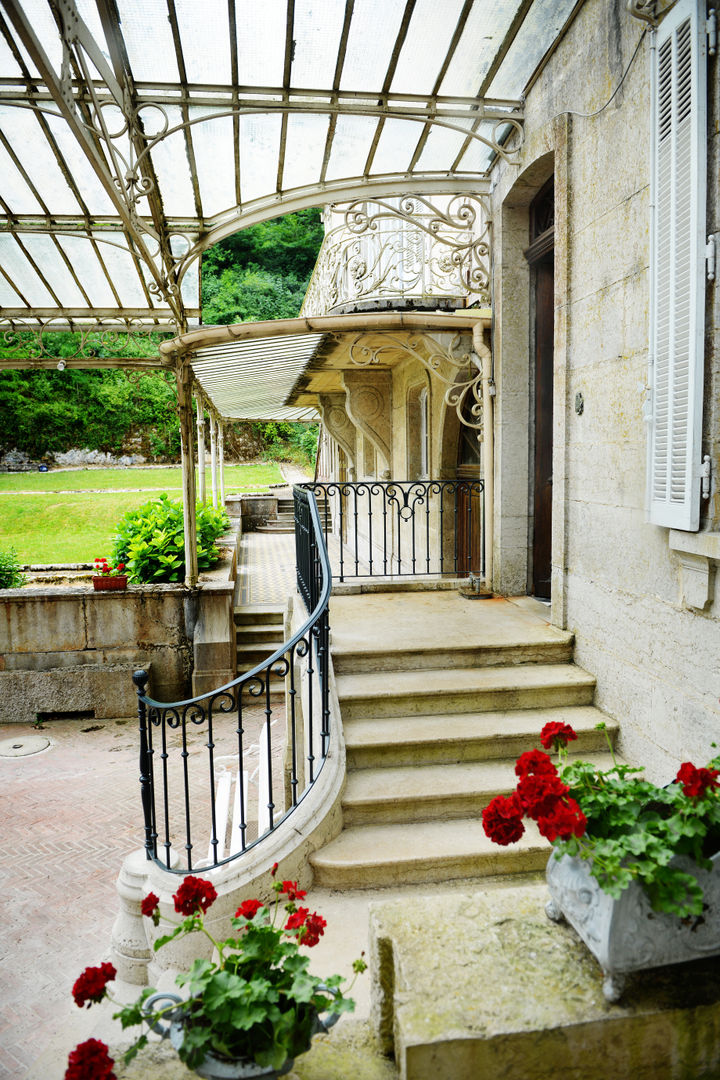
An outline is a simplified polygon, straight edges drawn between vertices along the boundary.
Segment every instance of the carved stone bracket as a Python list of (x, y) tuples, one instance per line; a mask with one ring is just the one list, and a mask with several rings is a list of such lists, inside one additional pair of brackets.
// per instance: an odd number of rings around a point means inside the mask
[(355, 426), (373, 445), (384, 460), (381, 472), (392, 468), (392, 383), (390, 371), (385, 370), (376, 370), (371, 372), (342, 371), (342, 380), (346, 390), (346, 412)]
[(352, 469), (356, 471), (356, 428), (346, 412), (346, 395), (340, 392), (318, 395), (318, 402), (322, 418), (323, 425), (328, 433), (342, 449), (345, 454)]

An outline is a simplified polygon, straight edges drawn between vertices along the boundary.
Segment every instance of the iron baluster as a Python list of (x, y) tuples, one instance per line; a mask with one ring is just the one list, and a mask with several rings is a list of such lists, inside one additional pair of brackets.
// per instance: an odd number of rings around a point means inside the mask
[(244, 733), (242, 711), (242, 698), (239, 692), (237, 704), (237, 725), (236, 729), (238, 749), (238, 791), (240, 816), (239, 827), (241, 836), (240, 841), (240, 849), (243, 853), (246, 848), (246, 833), (247, 829), (246, 810), (247, 793), (245, 789), (244, 756)]
[(144, 821), (146, 858), (150, 861), (156, 853), (153, 837), (153, 815), (154, 795), (151, 776), (147, 729), (147, 714), (145, 702), (143, 698), (147, 686), (148, 676), (144, 670), (137, 670), (132, 676), (138, 697), (138, 710), (140, 741), (139, 766), (139, 779), (141, 787), (141, 797)]
[(268, 811), (269, 831), (274, 829), (274, 813), (275, 805), (273, 797), (272, 745), (272, 710), (270, 701), (271, 673), (268, 667), (265, 683), (265, 687), (266, 745), (266, 759), (268, 800), (267, 807)]
[[(212, 861), (214, 866), (218, 864), (217, 852), (219, 841), (217, 828), (216, 811), (215, 786), (215, 773), (214, 750), (215, 745), (213, 740), (212, 709), (208, 709), (208, 735), (206, 746), (208, 750), (209, 776), (209, 788), (211, 815), (211, 839), (210, 843), (213, 850), (213, 856)], [(224, 830), (223, 832), (223, 844), (224, 842)]]
[(171, 848), (169, 810), (169, 791), (168, 762), (169, 756), (167, 746), (167, 717), (165, 712), (161, 713), (156, 713), (161, 729), (161, 754), (163, 785), (163, 813), (164, 833), (165, 863), (168, 868), (171, 862)]
[(291, 795), (291, 804), (294, 808), (298, 803), (297, 790), (299, 782), (297, 772), (296, 718), (296, 700), (297, 690), (295, 684), (295, 650), (293, 646), (290, 656), (290, 669), (289, 673), (290, 683), (288, 694), (288, 700), (290, 708), (291, 767), (290, 789)]
[(183, 764), (184, 797), (185, 811), (185, 848), (187, 855), (187, 866), (188, 870), (192, 870), (192, 846), (190, 808), (189, 775), (188, 766), (189, 752), (187, 746), (187, 712), (184, 711), (181, 719), (182, 745), (181, 757)]

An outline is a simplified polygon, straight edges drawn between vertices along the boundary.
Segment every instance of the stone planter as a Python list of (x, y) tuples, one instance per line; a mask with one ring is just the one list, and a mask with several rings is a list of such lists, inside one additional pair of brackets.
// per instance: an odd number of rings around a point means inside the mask
[(121, 591), (126, 589), (128, 578), (126, 575), (94, 575), (92, 579), (93, 587), (96, 591)]
[(665, 913), (653, 911), (646, 895), (640, 885), (633, 883), (616, 900), (606, 894), (590, 874), (588, 861), (564, 855), (560, 860), (551, 855), (546, 873), (551, 898), (546, 907), (547, 916), (556, 921), (564, 919), (573, 927), (601, 965), (604, 974), (603, 991), (606, 1001), (615, 1002), (621, 998), (627, 973), (720, 954), (720, 852), (713, 857), (713, 869), (709, 871), (700, 868), (687, 857), (677, 856), (672, 863), (696, 876), (704, 892), (705, 908), (703, 915), (684, 919)]

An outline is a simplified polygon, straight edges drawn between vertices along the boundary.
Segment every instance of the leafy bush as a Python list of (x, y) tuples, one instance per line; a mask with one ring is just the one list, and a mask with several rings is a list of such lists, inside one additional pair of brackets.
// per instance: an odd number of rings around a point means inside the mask
[(0, 550), (0, 588), (4, 589), (20, 587), (26, 584), (27, 578), (21, 573), (20, 568), (19, 560), (15, 549), (11, 547), (8, 551), (4, 551)]
[(264, 441), (264, 456), (271, 461), (293, 461), (300, 465), (315, 464), (317, 447), (318, 425), (293, 422), (271, 421), (267, 422), (254, 422), (252, 426), (255, 433)]
[[(134, 510), (127, 512), (118, 524), (118, 532), (112, 551), (113, 563), (123, 562), (131, 582), (138, 583), (165, 583), (182, 581), (185, 575), (183, 507), (181, 500), (171, 500), (165, 493), (158, 498), (151, 500)], [(224, 510), (207, 503), (198, 505), (196, 513), (197, 533), (198, 570), (208, 569), (220, 558), (215, 541), (228, 528), (229, 520)]]

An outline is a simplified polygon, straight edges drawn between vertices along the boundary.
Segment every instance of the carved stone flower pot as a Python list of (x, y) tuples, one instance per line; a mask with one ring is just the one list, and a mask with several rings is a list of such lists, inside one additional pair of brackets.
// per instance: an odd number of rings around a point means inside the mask
[(705, 907), (702, 915), (683, 919), (663, 912), (654, 912), (642, 887), (634, 882), (616, 900), (606, 894), (590, 874), (588, 861), (564, 855), (560, 860), (551, 855), (546, 873), (551, 898), (546, 907), (547, 916), (557, 921), (564, 918), (576, 931), (599, 962), (604, 972), (603, 993), (608, 1002), (618, 1001), (622, 994), (626, 975), (630, 972), (673, 964), (720, 954), (720, 852), (713, 857), (713, 870), (702, 870), (690, 859), (677, 855), (672, 864), (696, 876), (703, 890)]

